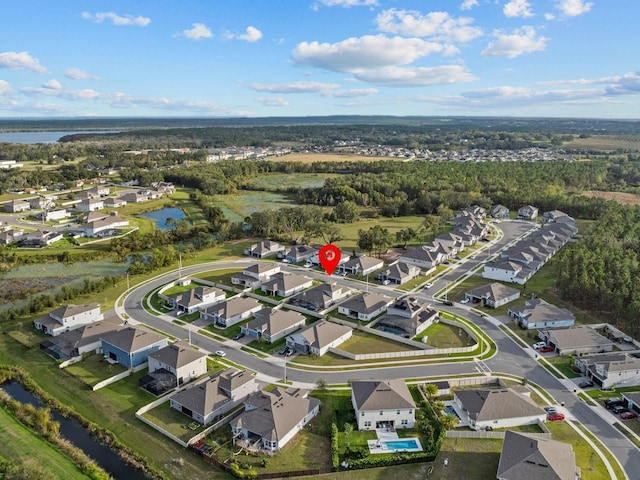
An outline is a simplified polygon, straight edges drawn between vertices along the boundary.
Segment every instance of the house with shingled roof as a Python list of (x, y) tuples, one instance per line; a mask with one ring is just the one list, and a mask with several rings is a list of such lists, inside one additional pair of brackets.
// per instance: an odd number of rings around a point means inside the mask
[(305, 325), (306, 318), (301, 314), (295, 311), (280, 309), (264, 308), (255, 313), (254, 319), (248, 322), (241, 327), (241, 332), (251, 337), (259, 339), (262, 338), (267, 342), (272, 343), (301, 328)]
[(404, 380), (400, 379), (375, 381), (355, 380), (351, 381), (352, 394), (351, 399), (357, 421), (358, 430), (366, 430), (382, 428), (413, 428), (415, 423), (415, 412), (416, 406), (411, 394)]
[(278, 255), (286, 250), (284, 246), (276, 242), (269, 240), (263, 240), (262, 242), (252, 245), (244, 250), (244, 254), (251, 257), (260, 259)]
[(474, 289), (469, 291), (465, 292), (465, 298), (475, 305), (479, 304), (486, 307), (497, 308), (519, 298), (520, 296), (520, 291), (514, 288), (498, 283), (492, 283)]
[(319, 320), (303, 330), (295, 333), (287, 337), (286, 341), (286, 345), (295, 351), (304, 354), (315, 354), (320, 356), (328, 352), (330, 348), (335, 348), (349, 339), (352, 335), (352, 329), (346, 326), (324, 320)]
[(520, 327), (526, 329), (561, 328), (572, 327), (575, 321), (575, 317), (572, 312), (564, 308), (557, 307), (539, 298), (525, 300), (525, 305), (513, 306), (508, 309), (508, 315), (513, 318)]
[(145, 328), (129, 326), (118, 330), (105, 333), (101, 337), (101, 347), (104, 357), (108, 360), (122, 365), (130, 369), (134, 368), (147, 362), (149, 354), (167, 346), (168, 338)]
[(50, 312), (48, 315), (38, 318), (33, 322), (35, 329), (43, 332), (49, 335), (56, 336), (84, 325), (102, 320), (104, 317), (97, 302), (83, 305), (68, 305), (60, 307)]
[(348, 299), (340, 304), (338, 308), (339, 313), (358, 320), (368, 322), (384, 312), (387, 307), (393, 302), (392, 298), (375, 293), (362, 293)]
[(312, 279), (299, 275), (291, 274), (283, 272), (280, 272), (273, 275), (267, 280), (263, 282), (261, 289), (265, 294), (273, 296), (288, 297), (304, 290), (312, 286)]
[(175, 376), (177, 385), (187, 382), (207, 373), (207, 366), (206, 362), (207, 354), (202, 351), (196, 349), (188, 343), (184, 341), (179, 341), (148, 354), (148, 369), (150, 373), (162, 369), (166, 370)]
[(245, 287), (256, 288), (263, 282), (268, 280), (272, 276), (280, 272), (280, 265), (273, 263), (257, 263), (249, 266), (239, 273), (233, 274), (231, 277), (232, 284), (236, 285), (240, 285)]
[(236, 296), (208, 307), (204, 310), (200, 311), (200, 318), (209, 321), (222, 328), (226, 328), (249, 318), (264, 307), (258, 301), (252, 298)]

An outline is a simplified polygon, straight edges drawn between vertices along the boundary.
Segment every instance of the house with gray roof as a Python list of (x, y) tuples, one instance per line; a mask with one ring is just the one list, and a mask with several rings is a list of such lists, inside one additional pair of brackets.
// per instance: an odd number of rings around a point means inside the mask
[(534, 220), (538, 215), (538, 208), (530, 205), (526, 205), (519, 208), (517, 219)]
[(575, 480), (580, 478), (580, 469), (576, 466), (575, 455), (571, 445), (563, 442), (507, 430), (505, 435), (497, 471), (497, 480)]
[(491, 217), (498, 219), (502, 219), (509, 218), (509, 209), (506, 207), (500, 204), (496, 204), (491, 207), (490, 212)]
[(324, 283), (303, 291), (292, 297), (289, 301), (290, 304), (312, 311), (322, 311), (332, 306), (352, 293), (352, 290), (345, 286), (334, 283)]
[(264, 308), (255, 313), (254, 319), (248, 322), (241, 327), (241, 332), (250, 337), (258, 339), (262, 338), (267, 342), (272, 343), (288, 335), (301, 328), (305, 325), (306, 318), (298, 312), (282, 309)]
[(470, 428), (474, 430), (484, 430), (496, 428), (503, 428), (540, 423), (545, 421), (547, 413), (530, 398), (530, 392), (525, 393), (513, 388), (502, 388), (500, 389), (489, 389), (455, 390), (454, 395), (454, 401), (461, 411), (467, 414)]
[(179, 311), (183, 311), (189, 314), (201, 310), (205, 309), (209, 306), (225, 300), (226, 296), (225, 292), (219, 288), (203, 285), (201, 285), (187, 291), (176, 294), (172, 296), (168, 296), (168, 304)]
[(640, 414), (640, 392), (621, 392), (622, 398), (626, 401), (628, 409), (637, 413)]
[(207, 425), (239, 405), (251, 394), (258, 391), (258, 385), (253, 374), (247, 370), (240, 371), (233, 368), (228, 368), (202, 382), (197, 383), (181, 390), (170, 398), (170, 407), (179, 411), (203, 425)]
[(443, 262), (446, 258), (443, 254), (432, 249), (425, 245), (426, 246), (410, 247), (398, 257), (400, 261), (430, 270)]
[(317, 255), (319, 249), (306, 245), (294, 245), (287, 251), (281, 254), (285, 260), (289, 263), (297, 263), (309, 260), (312, 256)]
[(184, 341), (179, 341), (148, 354), (148, 371), (151, 373), (163, 369), (171, 373), (176, 378), (177, 386), (203, 375), (207, 373), (207, 366), (206, 362), (207, 354), (202, 351), (196, 349), (188, 343)]
[(108, 360), (122, 365), (131, 369), (147, 362), (149, 354), (162, 348), (168, 345), (168, 338), (146, 328), (130, 326), (106, 333), (101, 336), (101, 347), (104, 357)]
[(284, 246), (276, 242), (269, 240), (263, 240), (262, 242), (252, 245), (244, 250), (244, 254), (251, 257), (260, 259), (278, 255), (278, 253), (284, 252), (286, 249)]
[(520, 296), (520, 291), (514, 288), (495, 282), (490, 284), (475, 288), (475, 289), (465, 292), (465, 298), (475, 305), (479, 304), (486, 307), (497, 308), (519, 298)]
[(393, 284), (400, 285), (405, 283), (419, 276), (421, 271), (420, 267), (401, 261), (396, 261), (388, 266), (388, 268), (376, 274), (376, 278), (382, 281), (388, 281)]
[(288, 297), (304, 290), (312, 286), (312, 279), (303, 276), (282, 272), (280, 272), (273, 275), (267, 280), (262, 283), (261, 290), (266, 294), (271, 296)]
[(43, 332), (49, 335), (56, 336), (62, 333), (79, 327), (80, 326), (99, 321), (104, 319), (99, 303), (91, 303), (83, 305), (68, 305), (60, 307), (52, 311), (47, 315), (36, 319), (33, 321), (35, 329)]
[(72, 330), (64, 332), (50, 339), (44, 340), (40, 345), (41, 351), (55, 359), (63, 361), (73, 358), (79, 357), (85, 353), (93, 352), (99, 353), (101, 345), (100, 337), (104, 334), (122, 328), (122, 322), (118, 316), (112, 316), (98, 321), (84, 325)]
[(588, 370), (588, 375), (593, 382), (602, 389), (608, 389), (616, 387), (627, 387), (640, 385), (640, 358), (629, 355), (622, 355), (617, 358), (612, 358), (614, 354), (607, 355), (597, 355), (590, 363)]
[(245, 408), (244, 412), (230, 422), (234, 438), (250, 450), (263, 450), (272, 452), (280, 450), (319, 413), (320, 401), (308, 396), (308, 392), (297, 388), (290, 388), (284, 391), (279, 387), (269, 392), (261, 391), (250, 395), (244, 402)]
[(561, 328), (572, 327), (575, 321), (575, 317), (572, 312), (564, 308), (557, 307), (544, 301), (543, 299), (535, 298), (535, 299), (526, 299), (524, 305), (517, 306), (513, 306), (508, 309), (508, 315), (513, 318), (521, 328), (528, 329)]
[(460, 236), (452, 232), (448, 232), (443, 234), (437, 235), (434, 240), (435, 242), (442, 243), (446, 245), (453, 250), (456, 254), (464, 250), (465, 246)]
[(534, 272), (521, 263), (508, 260), (504, 260), (493, 263), (486, 263), (483, 268), (482, 277), (488, 279), (511, 283), (524, 284), (530, 279)]
[(236, 285), (240, 285), (245, 287), (256, 288), (264, 281), (268, 280), (272, 276), (280, 272), (280, 265), (273, 263), (257, 263), (249, 266), (240, 273), (233, 274), (231, 277), (232, 284)]
[(358, 320), (367, 322), (371, 320), (384, 312), (389, 305), (393, 302), (392, 298), (375, 293), (361, 293), (341, 303), (338, 307), (338, 313), (345, 315)]
[(365, 276), (385, 266), (383, 260), (368, 256), (362, 255), (357, 257), (352, 258), (340, 266), (340, 272), (355, 275), (360, 275)]
[(375, 328), (379, 330), (401, 334), (406, 338), (411, 338), (418, 335), (431, 325), (439, 318), (439, 312), (429, 304), (421, 301), (417, 298), (412, 296), (408, 296), (399, 299), (388, 307), (386, 314), (375, 322)]
[(330, 348), (335, 348), (349, 339), (352, 335), (352, 328), (324, 320), (318, 320), (308, 327), (298, 332), (289, 335), (286, 340), (286, 345), (298, 353), (307, 354), (315, 354), (320, 356), (328, 352)]
[(17, 213), (25, 211), (30, 210), (30, 204), (26, 200), (14, 200), (4, 203), (4, 211), (11, 213)]
[(358, 430), (366, 430), (382, 428), (413, 428), (415, 423), (415, 412), (416, 406), (411, 394), (404, 380), (400, 379), (376, 381), (356, 380), (351, 381), (352, 394), (351, 399), (357, 421)]
[(571, 221), (575, 222), (575, 220), (564, 212), (557, 210), (552, 210), (543, 213), (542, 218), (543, 223), (547, 224), (552, 223), (560, 222), (560, 223), (568, 221), (571, 222)]
[(200, 318), (204, 320), (209, 321), (222, 328), (226, 328), (249, 318), (263, 307), (258, 301), (252, 298), (236, 296), (210, 306), (205, 309), (200, 311)]
[(539, 337), (549, 345), (555, 348), (560, 355), (582, 355), (590, 353), (603, 353), (613, 351), (614, 344), (611, 340), (602, 335), (592, 328), (587, 326), (576, 327), (552, 330), (540, 330)]

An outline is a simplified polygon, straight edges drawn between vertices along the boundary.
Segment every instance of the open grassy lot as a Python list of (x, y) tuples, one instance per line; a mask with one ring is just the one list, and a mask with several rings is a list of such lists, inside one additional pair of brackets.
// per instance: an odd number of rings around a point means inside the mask
[(249, 188), (254, 189), (263, 189), (273, 191), (294, 188), (319, 188), (323, 186), (326, 179), (331, 178), (339, 177), (341, 174), (319, 173), (271, 173), (263, 175), (258, 178), (252, 179), (249, 183)]
[(74, 376), (89, 386), (92, 387), (99, 382), (123, 372), (127, 369), (120, 364), (110, 364), (104, 359), (102, 355), (94, 354), (87, 357), (81, 362), (66, 367), (67, 372)]
[[(151, 421), (183, 441), (186, 442), (205, 428), (200, 425), (195, 423), (191, 418), (170, 407), (169, 401), (162, 404), (143, 414), (143, 417)], [(198, 428), (192, 428), (196, 426)]]
[(569, 142), (563, 142), (563, 148), (572, 148), (596, 150), (609, 151), (620, 149), (625, 149), (640, 150), (640, 137), (636, 135), (626, 135), (622, 136), (616, 135), (592, 135), (586, 138), (579, 138), (579, 136), (574, 136), (573, 140)]
[(209, 282), (213, 282), (222, 284), (228, 286), (234, 286), (231, 282), (231, 276), (237, 273), (242, 272), (243, 268), (230, 268), (226, 269), (221, 269), (198, 273), (198, 278)]
[(419, 337), (413, 339), (417, 341), (422, 341), (422, 338), (427, 337), (427, 344), (437, 348), (449, 348), (466, 347), (473, 343), (473, 339), (461, 328), (443, 323), (435, 323), (422, 332)]
[(420, 216), (401, 216), (403, 217), (388, 218), (384, 217), (376, 218), (363, 218), (354, 223), (340, 225), (340, 230), (343, 236), (343, 239), (334, 243), (348, 252), (355, 250), (360, 250), (357, 246), (358, 234), (358, 230), (368, 230), (375, 225), (379, 225), (383, 228), (387, 229), (395, 240), (395, 233), (400, 230), (406, 228), (412, 228), (417, 230), (423, 222), (424, 218)]
[(241, 191), (233, 194), (221, 195), (216, 195), (216, 203), (222, 210), (225, 216), (229, 221), (234, 222), (241, 221), (248, 216), (257, 211), (267, 210), (273, 210), (288, 206), (296, 206), (295, 202), (287, 196), (283, 194), (265, 191)]
[(634, 205), (640, 205), (640, 195), (631, 193), (618, 192), (598, 191), (585, 191), (581, 194), (588, 197), (594, 197), (601, 198), (607, 200), (613, 200), (621, 204)]
[(79, 471), (73, 462), (67, 457), (53, 447), (45, 440), (20, 423), (8, 412), (0, 406), (0, 437), (2, 441), (0, 445), (0, 456), (21, 463), (36, 466), (46, 471), (48, 480), (83, 480), (91, 478)]
[(354, 330), (351, 338), (339, 346), (339, 349), (355, 354), (394, 352), (409, 351), (417, 349), (408, 345), (390, 340), (382, 337), (358, 330)]

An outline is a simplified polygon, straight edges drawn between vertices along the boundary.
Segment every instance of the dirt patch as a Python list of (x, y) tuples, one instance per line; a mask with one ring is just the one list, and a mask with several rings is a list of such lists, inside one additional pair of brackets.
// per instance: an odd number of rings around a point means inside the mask
[(602, 198), (606, 200), (613, 200), (621, 204), (634, 205), (640, 205), (640, 195), (630, 193), (618, 192), (596, 191), (585, 191), (581, 193), (585, 196), (590, 197)]

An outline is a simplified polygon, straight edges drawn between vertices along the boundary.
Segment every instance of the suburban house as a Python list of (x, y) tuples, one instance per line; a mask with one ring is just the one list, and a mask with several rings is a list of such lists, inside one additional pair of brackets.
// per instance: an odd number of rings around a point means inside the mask
[(543, 213), (542, 220), (545, 224), (551, 223), (564, 222), (575, 222), (575, 220), (571, 217), (565, 213), (558, 210), (548, 211)]
[(106, 359), (122, 365), (131, 369), (147, 362), (149, 354), (162, 348), (167, 346), (167, 337), (143, 328), (130, 326), (114, 331), (105, 333), (101, 337), (101, 347), (103, 355)]
[(240, 371), (233, 368), (229, 368), (202, 382), (195, 384), (181, 390), (170, 398), (170, 407), (179, 411), (203, 425), (207, 425), (242, 403), (248, 396), (258, 390), (258, 386), (252, 373), (246, 370)]
[(396, 261), (388, 266), (388, 268), (380, 272), (376, 276), (376, 278), (384, 282), (388, 281), (393, 284), (400, 285), (405, 283), (419, 276), (421, 271), (420, 267), (401, 261)]
[(34, 325), (35, 329), (50, 335), (55, 336), (59, 335), (64, 332), (74, 329), (80, 326), (103, 320), (104, 317), (100, 309), (100, 305), (96, 303), (82, 305), (69, 305), (58, 308), (52, 311), (47, 315), (34, 320)]
[(218, 288), (209, 286), (198, 286), (190, 290), (172, 296), (168, 296), (168, 303), (171, 307), (189, 314), (201, 310), (205, 309), (209, 306), (222, 301), (226, 299), (226, 295), (224, 291)]
[(12, 200), (4, 204), (4, 208), (5, 212), (12, 213), (17, 213), (30, 210), (30, 205), (28, 201), (22, 200)]
[(393, 302), (392, 298), (382, 295), (374, 293), (362, 293), (348, 299), (339, 305), (338, 309), (338, 313), (366, 322), (370, 321), (374, 318), (383, 313), (388, 306)]
[(580, 469), (576, 466), (575, 455), (571, 445), (563, 442), (508, 430), (506, 430), (497, 472), (497, 480), (521, 480), (525, 479), (546, 480), (575, 480), (581, 478)]
[(45, 340), (39, 344), (42, 352), (55, 359), (63, 361), (83, 355), (90, 352), (99, 353), (101, 345), (100, 337), (104, 334), (108, 332), (114, 331), (122, 327), (121, 321), (117, 316), (112, 316), (99, 321), (81, 326), (73, 330), (66, 331), (50, 339)]
[(287, 336), (286, 345), (297, 352), (305, 354), (315, 354), (319, 356), (323, 355), (331, 348), (335, 348), (347, 340), (352, 337), (352, 328), (327, 321), (325, 320), (319, 320), (305, 329)]
[(527, 220), (534, 220), (538, 215), (538, 208), (530, 205), (526, 205), (518, 209), (518, 213), (517, 218)]
[(560, 308), (548, 303), (541, 299), (538, 298), (534, 299), (529, 299), (525, 300), (525, 304), (520, 306), (513, 306), (508, 309), (508, 315), (513, 318), (520, 327), (526, 329), (560, 328), (573, 327), (575, 320), (575, 316), (568, 310), (564, 308)]
[(123, 207), (127, 205), (127, 201), (119, 197), (109, 197), (105, 199), (104, 200), (104, 204), (105, 208), (118, 208)]
[(312, 256), (318, 253), (318, 249), (310, 246), (304, 245), (294, 245), (287, 251), (281, 254), (285, 260), (289, 263), (297, 263), (309, 260)]
[(405, 297), (398, 300), (387, 308), (387, 314), (375, 322), (375, 328), (379, 330), (396, 333), (399, 332), (406, 338), (411, 338), (418, 335), (431, 325), (439, 318), (439, 312), (433, 308), (428, 304), (423, 303), (415, 297)]
[(497, 204), (498, 205), (493, 205), (490, 210), (490, 213), (491, 217), (498, 219), (502, 219), (509, 218), (509, 209), (503, 205)]
[(627, 354), (624, 352), (610, 352), (612, 353), (594, 354), (576, 356), (573, 361), (573, 368), (578, 371), (583, 376), (588, 376), (590, 368), (596, 363), (617, 362), (623, 361), (627, 358)]
[(334, 305), (339, 301), (351, 294), (352, 290), (347, 287), (335, 283), (327, 284), (323, 283), (297, 294), (289, 300), (290, 304), (312, 311), (322, 311)]
[(148, 366), (149, 374), (161, 370), (167, 371), (175, 377), (177, 386), (182, 384), (207, 373), (207, 354), (194, 348), (188, 343), (184, 341), (177, 341), (148, 355)]
[(640, 385), (640, 359), (633, 356), (622, 353), (610, 353), (612, 354), (588, 355), (576, 357), (575, 364), (581, 368), (586, 368), (586, 374), (596, 385), (602, 389), (609, 389), (614, 387), (631, 386)]
[(0, 244), (7, 245), (20, 241), (24, 236), (24, 230), (20, 229), (10, 229), (4, 231), (0, 233)]
[(57, 221), (62, 220), (66, 218), (70, 218), (72, 213), (64, 209), (56, 209), (54, 210), (44, 210), (39, 214), (39, 218), (45, 221)]
[(376, 258), (362, 255), (351, 259), (346, 262), (339, 267), (341, 272), (354, 275), (360, 275), (365, 276), (385, 266), (383, 260)]
[(400, 261), (430, 270), (443, 262), (446, 258), (443, 254), (425, 246), (418, 247), (411, 247), (401, 254), (398, 258)]
[(404, 380), (400, 379), (377, 381), (351, 380), (352, 393), (351, 399), (357, 421), (357, 430), (365, 430), (385, 428), (413, 428), (415, 423), (415, 415), (416, 405)]
[[(350, 255), (344, 252), (345, 251), (340, 251), (340, 258), (338, 262), (338, 269), (344, 264), (350, 260)], [(308, 262), (315, 266), (321, 266), (320, 260), (319, 257), (319, 250), (318, 252), (309, 257)]]
[(233, 274), (231, 277), (232, 284), (237, 285), (241, 285), (245, 287), (256, 288), (264, 281), (268, 280), (272, 276), (280, 272), (280, 265), (273, 263), (256, 263), (246, 268), (240, 273)]
[(466, 207), (462, 212), (470, 215), (478, 219), (482, 219), (486, 217), (486, 209), (477, 205), (471, 205), (473, 206)]
[(99, 198), (91, 198), (85, 199), (80, 201), (76, 206), (79, 211), (86, 212), (92, 212), (98, 210), (104, 209), (104, 201)]
[(150, 200), (149, 199), (148, 195), (140, 192), (131, 192), (122, 195), (119, 197), (121, 201), (128, 203), (139, 203)]
[(470, 291), (465, 292), (465, 299), (467, 299), (473, 304), (479, 304), (486, 307), (497, 308), (519, 298), (520, 296), (520, 291), (514, 288), (498, 283), (492, 283), (474, 289)]
[(463, 242), (461, 237), (454, 233), (451, 232), (443, 234), (437, 235), (434, 240), (436, 242), (441, 243), (446, 245), (456, 253), (456, 254), (463, 250), (464, 250), (465, 246)]
[(485, 264), (483, 269), (482, 276), (484, 278), (523, 285), (530, 279), (534, 272), (533, 272), (520, 263), (507, 260)]
[(110, 235), (118, 234), (118, 229), (129, 225), (129, 220), (113, 215), (104, 215), (103, 217), (84, 224), (81, 228), (86, 237), (104, 237)]
[(591, 353), (603, 353), (613, 351), (614, 344), (611, 340), (605, 337), (592, 328), (587, 326), (569, 328), (553, 330), (543, 330), (539, 332), (539, 337), (549, 345), (553, 347), (561, 355), (581, 355)]
[(270, 240), (263, 240), (262, 242), (252, 245), (244, 250), (244, 254), (251, 257), (256, 258), (266, 258), (270, 256), (276, 256), (277, 254), (286, 250), (284, 246)]
[(49, 198), (42, 196), (37, 196), (29, 199), (29, 204), (31, 209), (47, 209), (53, 207), (53, 202)]
[(103, 185), (96, 185), (86, 190), (89, 192), (94, 195), (98, 197), (102, 197), (109, 196), (110, 194), (110, 187)]
[(261, 290), (268, 295), (273, 296), (288, 297), (312, 286), (312, 279), (298, 275), (280, 272), (273, 275), (267, 280), (262, 283)]
[(494, 428), (503, 428), (540, 423), (545, 421), (547, 413), (531, 399), (529, 390), (524, 387), (511, 387), (513, 388), (493, 389), (454, 390), (454, 401), (460, 410), (467, 414), (470, 428), (474, 430), (490, 430)]
[(640, 392), (621, 392), (622, 398), (626, 401), (628, 410), (636, 412), (640, 414)]
[(242, 297), (236, 296), (208, 307), (200, 312), (200, 318), (213, 322), (217, 327), (226, 328), (249, 318), (264, 307), (258, 301), (252, 298)]
[(269, 392), (263, 391), (253, 393), (244, 402), (245, 408), (244, 412), (230, 422), (231, 427), (234, 438), (240, 439), (249, 449), (256, 448), (269, 451), (277, 451), (281, 449), (319, 413), (320, 401), (308, 396), (308, 392), (297, 388), (290, 388), (283, 391), (279, 387)]
[(241, 327), (241, 332), (250, 337), (258, 339), (262, 338), (267, 342), (272, 343), (305, 326), (306, 318), (301, 314), (295, 311), (280, 309), (264, 308), (255, 313), (254, 318)]
[(20, 247), (31, 248), (43, 248), (63, 239), (63, 234), (53, 230), (37, 230), (32, 232), (28, 232), (23, 235), (19, 243)]

